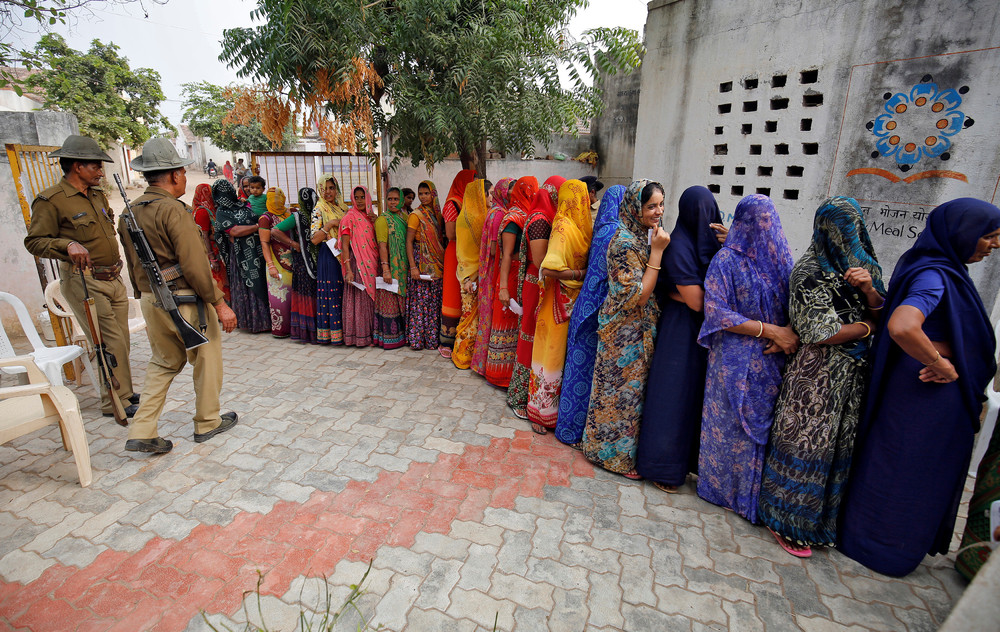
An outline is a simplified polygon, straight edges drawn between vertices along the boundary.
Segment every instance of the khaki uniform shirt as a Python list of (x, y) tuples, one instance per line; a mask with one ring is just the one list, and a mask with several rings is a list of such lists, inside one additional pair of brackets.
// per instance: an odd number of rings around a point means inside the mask
[[(194, 221), (190, 207), (163, 189), (151, 185), (139, 198), (132, 202), (132, 209), (138, 225), (143, 231), (161, 269), (179, 264), (183, 273), (182, 277), (170, 282), (178, 289), (192, 289), (204, 302), (214, 304), (224, 298), (222, 291), (217, 287), (213, 279), (203, 238), (200, 230)], [(151, 291), (149, 280), (128, 235), (124, 220), (120, 218), (118, 231), (122, 240), (136, 297)]]
[(111, 209), (103, 192), (96, 188), (89, 188), (85, 194), (63, 178), (59, 183), (39, 193), (32, 204), (31, 222), (24, 244), (29, 252), (38, 257), (70, 261), (67, 251), (69, 243), (76, 242), (87, 249), (94, 264), (98, 266), (113, 266), (120, 262), (119, 246), (115, 233)]

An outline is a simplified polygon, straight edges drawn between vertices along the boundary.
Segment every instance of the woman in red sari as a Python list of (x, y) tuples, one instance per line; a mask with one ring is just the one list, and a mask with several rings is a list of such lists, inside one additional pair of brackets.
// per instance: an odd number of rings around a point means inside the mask
[(500, 269), (498, 276), (498, 287), (492, 311), (492, 325), (486, 367), (485, 378), (494, 385), (505, 389), (509, 386), (514, 367), (521, 316), (522, 289), (526, 270), (524, 252), (521, 246), (522, 234), (533, 199), (538, 189), (537, 179), (533, 176), (527, 176), (518, 180), (511, 192), (509, 206), (501, 225)]
[(529, 396), (529, 382), (537, 309), (540, 293), (539, 265), (545, 257), (553, 219), (555, 215), (559, 188), (566, 180), (560, 176), (549, 177), (536, 194), (524, 230), (526, 239), (522, 240), (522, 252), (527, 265), (522, 292), (523, 311), (516, 353), (516, 363), (508, 392), (507, 403), (517, 417), (528, 420), (527, 407)]
[(500, 241), (501, 224), (506, 213), (510, 190), (516, 181), (510, 177), (501, 179), (493, 188), (490, 199), (490, 208), (485, 221), (481, 239), (480, 257), (479, 304), (479, 332), (476, 339), (470, 368), (478, 374), (485, 376), (489, 344), (492, 328), (492, 314), (497, 287), (500, 259), (498, 252), (501, 248)]
[(213, 277), (217, 286), (223, 291), (225, 299), (228, 304), (231, 299), (227, 271), (224, 260), (225, 258), (220, 252), (219, 246), (215, 238), (215, 228), (217, 224), (215, 206), (210, 185), (206, 184), (199, 184), (196, 188), (193, 199), (194, 219), (201, 231), (205, 242)]
[(456, 225), (466, 187), (475, 179), (476, 171), (471, 169), (464, 169), (457, 174), (448, 193), (442, 212), (444, 219), (447, 242), (444, 261), (440, 332), (439, 337), (439, 351), (443, 357), (450, 358), (455, 339), (456, 330), (461, 317), (461, 289), (457, 273), (458, 262), (456, 247)]
[(379, 267), (378, 253), (374, 223), (370, 217), (373, 213), (371, 198), (366, 187), (357, 185), (352, 192), (354, 204), (341, 221), (339, 228), (341, 258), (344, 280), (343, 311), (344, 344), (349, 346), (366, 347), (372, 344), (375, 325), (375, 277)]

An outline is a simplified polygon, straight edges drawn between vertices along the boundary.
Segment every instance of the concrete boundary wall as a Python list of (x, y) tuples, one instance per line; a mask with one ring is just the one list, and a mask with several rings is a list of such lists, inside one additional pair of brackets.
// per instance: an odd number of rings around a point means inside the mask
[[(1000, 173), (1000, 97), (1000, 3), (990, 0), (944, 3), (921, 0), (814, 0), (805, 4), (764, 0), (662, 0), (650, 2), (646, 28), (633, 176), (658, 179), (666, 185), (671, 226), (680, 192), (694, 184), (710, 186), (727, 218), (744, 195), (759, 192), (773, 197), (795, 255), (801, 254), (809, 243), (815, 209), (829, 195), (849, 195), (860, 201), (881, 262), (888, 273), (923, 228), (926, 214), (946, 200), (966, 196), (996, 202)], [(1000, 287), (1000, 263), (994, 258), (970, 268), (990, 311), (995, 308)]]

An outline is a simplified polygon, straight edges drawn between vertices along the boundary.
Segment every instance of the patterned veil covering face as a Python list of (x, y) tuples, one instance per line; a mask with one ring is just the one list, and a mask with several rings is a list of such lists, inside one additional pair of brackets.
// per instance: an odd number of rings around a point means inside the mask
[(305, 264), (306, 269), (310, 277), (316, 278), (316, 271), (318, 252), (319, 247), (311, 242), (312, 228), (311, 230), (312, 216), (318, 204), (319, 197), (316, 191), (308, 187), (300, 188), (298, 195), (299, 207), (295, 215), (296, 219), (296, 235)]
[[(557, 423), (570, 314), (575, 300), (583, 284), (583, 280), (560, 280), (549, 278), (544, 281), (544, 292), (537, 311), (532, 358), (527, 413), (530, 420), (553, 429)], [(546, 255), (539, 268), (555, 271), (585, 270), (593, 231), (589, 194), (585, 183), (579, 180), (568, 180), (559, 189), (558, 208), (553, 224)]]
[(764, 354), (768, 341), (751, 335), (739, 335), (724, 330), (752, 320), (783, 326), (788, 324), (788, 284), (793, 262), (779, 217), (770, 198), (762, 195), (749, 195), (736, 206), (734, 220), (724, 246), (712, 260), (705, 279), (705, 320), (699, 333), (699, 343), (709, 349), (699, 466), (698, 494), (705, 500), (731, 509), (751, 522), (756, 522), (764, 454), (774, 416), (774, 404), (781, 386), (784, 353)]
[[(244, 284), (260, 299), (267, 301), (266, 282), (264, 278), (263, 262), (258, 234), (255, 232), (245, 237), (232, 238), (231, 247), (231, 259), (237, 269)], [(211, 186), (216, 209), (217, 230), (219, 235), (225, 235), (228, 230), (237, 226), (257, 226), (257, 218), (248, 205), (238, 199), (235, 189), (229, 181), (219, 178)]]
[(428, 275), (436, 279), (443, 278), (445, 249), (444, 245), (445, 237), (444, 219), (440, 206), (437, 189), (432, 181), (426, 180), (419, 183), (430, 189), (432, 200), (431, 204), (419, 206), (411, 215), (416, 215), (418, 223), (414, 242), (414, 246), (417, 250), (417, 261), (419, 269), (421, 275)]
[(626, 190), (625, 186), (613, 185), (603, 194), (595, 221), (584, 284), (574, 304), (568, 332), (566, 357), (555, 437), (565, 444), (573, 445), (581, 441), (589, 405), (598, 341), (598, 313), (608, 295), (608, 277), (607, 256), (608, 246), (619, 225), (619, 209)]
[(499, 270), (499, 259), (496, 254), (500, 246), (500, 228), (509, 200), (509, 192), (515, 182), (513, 178), (505, 177), (495, 184), (491, 193), (489, 209), (485, 219), (481, 237), (478, 291), (479, 313), (479, 332), (476, 339), (470, 368), (480, 375), (484, 375), (492, 324), (492, 312), (497, 285), (497, 277)]
[(624, 194), (619, 213), (619, 226), (609, 245), (607, 254), (608, 294), (598, 316), (598, 341), (591, 397), (581, 446), (585, 456), (591, 461), (610, 471), (624, 474), (634, 470), (637, 439), (641, 422), (646, 380), (653, 351), (659, 309), (653, 294), (644, 306), (639, 304), (642, 291), (642, 279), (650, 253), (646, 228), (642, 223), (641, 191), (652, 181), (643, 179), (631, 183)]
[(216, 210), (212, 195), (211, 187), (207, 184), (199, 184), (195, 190), (192, 203), (193, 211), (193, 218), (199, 229), (211, 236), (208, 242), (208, 253), (212, 268), (212, 275), (219, 288), (223, 291), (224, 297), (227, 302), (231, 301), (227, 270), (228, 250), (228, 241), (223, 233), (220, 240), (220, 232), (217, 227)]
[(844, 488), (850, 468), (868, 368), (867, 352), (871, 337), (834, 345), (819, 344), (838, 333), (843, 324), (854, 324), (865, 319), (867, 302), (864, 296), (844, 280), (844, 272), (855, 266), (870, 272), (875, 290), (885, 296), (881, 271), (857, 202), (845, 196), (827, 199), (816, 212), (812, 244), (795, 265), (790, 276), (790, 319), (803, 344), (787, 365), (775, 408), (757, 513), (763, 523), (786, 538), (804, 545), (832, 546), (836, 540), (836, 526)]
[[(484, 180), (476, 179), (467, 186), (461, 209), (456, 226), (457, 276), (460, 281), (468, 279), (478, 281), (482, 235), (487, 212), (487, 204)], [(476, 340), (479, 330), (479, 291), (467, 292), (462, 288), (462, 315), (456, 331), (452, 360), (456, 367), (462, 369), (470, 368)]]

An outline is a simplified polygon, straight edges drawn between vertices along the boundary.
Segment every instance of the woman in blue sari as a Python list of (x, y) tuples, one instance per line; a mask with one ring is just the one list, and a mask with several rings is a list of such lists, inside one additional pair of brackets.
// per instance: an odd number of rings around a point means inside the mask
[(896, 265), (884, 308), (885, 316), (876, 339), (872, 359), (873, 371), (866, 407), (858, 432), (856, 452), (843, 507), (838, 547), (846, 555), (877, 572), (902, 577), (916, 569), (926, 555), (947, 554), (985, 397), (984, 389), (995, 373), (995, 340), (987, 312), (967, 270), (967, 264), (980, 261), (1000, 245), (1000, 208), (973, 198), (961, 198), (942, 204), (929, 214), (925, 229)]
[(638, 443), (636, 470), (661, 490), (671, 493), (683, 484), (689, 471), (696, 470), (708, 352), (696, 342), (704, 317), (704, 279), (711, 260), (721, 247), (716, 227), (721, 226), (722, 217), (713, 194), (706, 187), (694, 186), (685, 190), (680, 197), (678, 218), (662, 263), (663, 268), (656, 289), (661, 315), (657, 328), (658, 334), (647, 385), (643, 419)]
[(626, 189), (623, 185), (614, 185), (605, 192), (595, 221), (588, 265), (583, 287), (572, 311), (568, 335), (566, 357), (555, 435), (560, 441), (574, 447), (581, 441), (586, 420), (590, 397), (598, 339), (598, 313), (605, 301), (608, 291), (607, 248), (619, 225), (619, 211)]
[(730, 509), (752, 522), (757, 520), (757, 500), (760, 489), (764, 455), (773, 418), (773, 409), (781, 384), (785, 355), (798, 349), (798, 337), (788, 324), (788, 284), (793, 262), (779, 217), (770, 198), (763, 195), (751, 195), (742, 199), (735, 209), (735, 217), (723, 248), (713, 258), (706, 273), (704, 302), (705, 318), (697, 341), (709, 349), (698, 469), (698, 494), (705, 500)]

